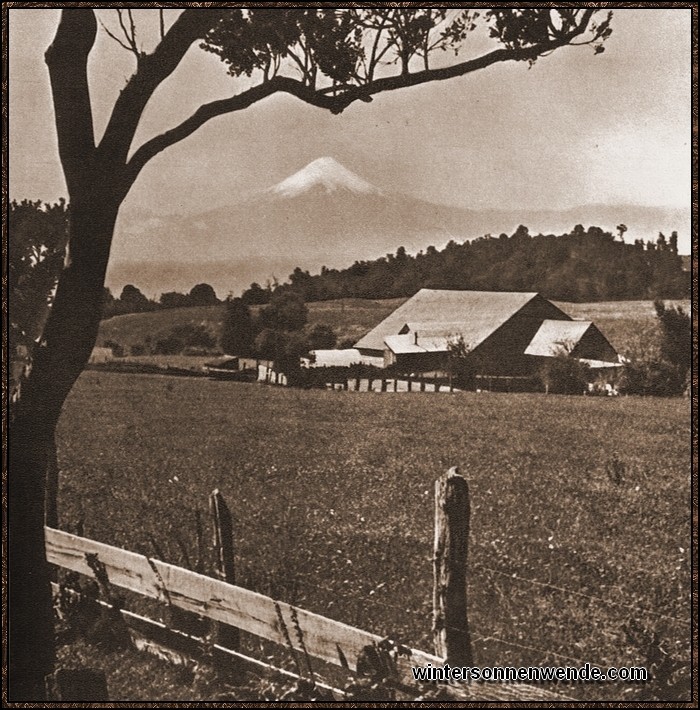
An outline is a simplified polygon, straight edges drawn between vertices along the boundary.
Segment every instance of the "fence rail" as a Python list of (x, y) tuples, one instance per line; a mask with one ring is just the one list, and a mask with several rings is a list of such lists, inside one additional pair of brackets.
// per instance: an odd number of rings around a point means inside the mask
[[(133, 552), (66, 532), (46, 527), (47, 562), (94, 579), (98, 561), (110, 584), (289, 648), (295, 653), (306, 655), (357, 673), (357, 662), (368, 647), (377, 648), (383, 640), (381, 636), (314, 613), (242, 587)], [(472, 660), (466, 613), (466, 561), (469, 511), (467, 483), (455, 469), (451, 469), (436, 484), (435, 577), (434, 638), (439, 655), (414, 649), (396, 659), (397, 686), (416, 689), (411, 666), (442, 666), (445, 660), (457, 666)], [(561, 701), (565, 697), (542, 688), (523, 684), (486, 684), (444, 686), (454, 699), (504, 702)], [(230, 536), (230, 524), (223, 524), (225, 504), (216, 490), (211, 499), (218, 523), (218, 538)], [(226, 541), (228, 560), (221, 559), (218, 573), (232, 579), (231, 541)], [(237, 646), (237, 632), (227, 636)], [(238, 648), (233, 648), (230, 653), (238, 655)]]

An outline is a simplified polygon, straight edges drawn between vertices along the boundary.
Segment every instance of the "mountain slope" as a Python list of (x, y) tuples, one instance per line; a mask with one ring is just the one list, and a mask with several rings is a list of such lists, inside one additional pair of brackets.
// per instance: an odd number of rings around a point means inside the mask
[(627, 239), (655, 239), (659, 231), (685, 230), (689, 217), (680, 211), (632, 206), (589, 206), (556, 211), (498, 209), (477, 211), (432, 203), (420, 199), (381, 190), (328, 156), (315, 160), (280, 183), (244, 199), (233, 199), (229, 207), (183, 216), (161, 216), (125, 212), (119, 219), (108, 283), (113, 289), (133, 281), (151, 294), (167, 290), (189, 290), (194, 283), (208, 281), (221, 295), (241, 289), (254, 280), (263, 282), (273, 276), (284, 280), (297, 265), (313, 272), (324, 266), (340, 268), (359, 260), (375, 259), (402, 246), (414, 253), (431, 245), (441, 247), (451, 240), (460, 242), (487, 234), (512, 233), (520, 223), (529, 227), (531, 233), (568, 231), (577, 223), (600, 226), (612, 231), (623, 221), (628, 226)]

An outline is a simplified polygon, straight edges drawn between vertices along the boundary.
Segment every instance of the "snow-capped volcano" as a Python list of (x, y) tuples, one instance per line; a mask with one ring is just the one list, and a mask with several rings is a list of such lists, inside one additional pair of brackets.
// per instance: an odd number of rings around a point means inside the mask
[(357, 194), (365, 194), (378, 195), (382, 194), (381, 190), (346, 168), (332, 157), (322, 157), (313, 161), (300, 170), (268, 190), (270, 192), (285, 197), (296, 197), (314, 191), (329, 193), (345, 191)]
[[(321, 267), (340, 268), (357, 261), (379, 258), (402, 246), (412, 253), (431, 245), (440, 248), (450, 240), (461, 241), (489, 234), (512, 233), (520, 223), (529, 227), (531, 232), (561, 233), (577, 224), (594, 224), (613, 231), (623, 221), (632, 233), (646, 239), (657, 235), (659, 230), (683, 229), (687, 213), (675, 214), (661, 208), (643, 208), (636, 206), (586, 206), (557, 211), (499, 209), (477, 211), (427, 202), (419, 198), (380, 189), (329, 157), (320, 157), (272, 187), (246, 196), (233, 196), (230, 205), (193, 214), (162, 216), (124, 211), (120, 217), (112, 262), (121, 265), (119, 287), (132, 282), (151, 293), (190, 289), (193, 283), (210, 282), (220, 294), (243, 289), (253, 281), (261, 283), (272, 277), (283, 279), (297, 267), (317, 272)], [(145, 244), (149, 258), (143, 259)], [(112, 276), (109, 283), (116, 287)]]

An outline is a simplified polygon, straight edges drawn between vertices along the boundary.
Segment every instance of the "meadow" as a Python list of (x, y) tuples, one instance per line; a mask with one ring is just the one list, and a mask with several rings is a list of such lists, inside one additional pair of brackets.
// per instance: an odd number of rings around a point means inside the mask
[[(654, 309), (651, 301), (611, 301), (594, 303), (572, 303), (556, 302), (557, 306), (575, 319), (593, 320), (603, 333), (621, 354), (630, 354), (644, 349), (655, 336), (656, 326)], [(203, 325), (217, 337), (221, 330), (225, 310), (223, 305), (161, 310), (153, 312), (130, 314), (114, 317), (102, 322), (98, 339), (98, 345), (108, 341), (117, 342), (128, 349), (137, 344), (154, 343), (159, 339), (167, 336), (171, 329), (185, 324), (195, 326)], [(384, 300), (358, 299), (344, 299), (308, 303), (310, 328), (319, 323), (333, 327), (339, 344), (344, 340), (357, 341), (407, 299), (399, 298)], [(689, 301), (671, 301), (675, 305), (681, 305), (689, 312)], [(260, 310), (257, 306), (252, 308), (253, 314)]]
[[(69, 529), (82, 519), (86, 536), (134, 550), (147, 549), (150, 536), (157, 540), (171, 563), (184, 564), (181, 539), (194, 557), (196, 510), (206, 519), (207, 495), (218, 487), (234, 513), (239, 584), (425, 650), (431, 650), (433, 481), (450, 466), (458, 465), (469, 480), (472, 500), (469, 601), (476, 660), (478, 664), (549, 664), (646, 665), (662, 650), (676, 666), (665, 669), (689, 691), (690, 635), (690, 407), (688, 399), (599, 398), (487, 393), (366, 393), (296, 390), (211, 380), (85, 371), (67, 401), (58, 431), (61, 524)], [(591, 685), (565, 689), (577, 699), (639, 699), (639, 686)]]

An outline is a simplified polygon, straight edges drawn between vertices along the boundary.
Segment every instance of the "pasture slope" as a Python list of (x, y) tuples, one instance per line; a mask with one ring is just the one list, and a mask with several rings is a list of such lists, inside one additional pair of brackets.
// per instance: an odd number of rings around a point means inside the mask
[[(117, 342), (128, 348), (135, 344), (154, 343), (168, 334), (173, 327), (185, 324), (204, 325), (218, 338), (224, 315), (224, 305), (164, 310), (146, 313), (117, 316), (102, 322), (98, 338), (99, 346), (110, 340)], [(638, 349), (654, 335), (656, 324), (652, 301), (620, 301), (616, 302), (582, 303), (578, 304), (557, 302), (558, 306), (574, 318), (593, 320), (614, 346), (622, 353)], [(339, 342), (345, 339), (358, 340), (406, 300), (406, 298), (384, 300), (350, 299), (308, 303), (310, 326), (320, 323), (330, 325), (335, 331)], [(689, 310), (689, 302), (673, 301), (678, 304)], [(254, 307), (253, 313), (260, 308)]]
[[(152, 535), (174, 563), (184, 563), (174, 537), (186, 539), (193, 556), (196, 509), (206, 518), (206, 497), (216, 487), (226, 496), (235, 518), (238, 579), (245, 586), (382, 635), (394, 635), (418, 648), (431, 648), (433, 480), (450, 466), (459, 465), (470, 481), (472, 501), (470, 611), (477, 663), (513, 665), (550, 664), (645, 665), (659, 643), (678, 665), (690, 694), (690, 432), (688, 399), (594, 398), (520, 394), (456, 393), (452, 395), (306, 391), (187, 378), (115, 374), (85, 371), (68, 399), (58, 432), (61, 524), (69, 527), (82, 518), (86, 536), (134, 550), (143, 549)], [(640, 686), (589, 684), (563, 689), (579, 699), (623, 700), (638, 697)]]

